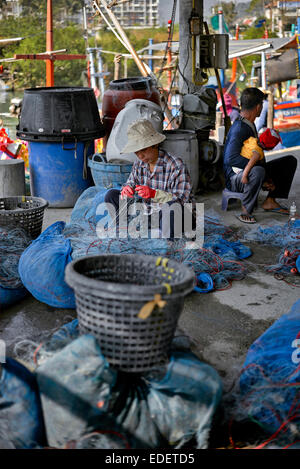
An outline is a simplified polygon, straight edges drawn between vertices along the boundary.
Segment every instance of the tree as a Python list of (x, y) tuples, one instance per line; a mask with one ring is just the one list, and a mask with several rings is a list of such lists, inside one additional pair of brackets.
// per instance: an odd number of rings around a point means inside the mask
[(235, 21), (237, 17), (237, 13), (235, 4), (233, 1), (227, 2), (222, 1), (222, 2), (215, 4), (213, 8), (214, 8), (215, 12), (217, 12), (220, 6), (221, 6), (223, 13), (224, 19), (229, 29), (234, 28), (235, 24)]
[(232, 1), (228, 2), (221, 2), (221, 4), (225, 21), (229, 28), (235, 26), (235, 21), (237, 17), (237, 13), (235, 3)]
[(45, 1), (35, 0), (20, 0), (20, 5), (22, 9), (22, 12), (23, 16), (28, 17), (44, 17), (46, 14), (46, 3)]
[[(68, 16), (71, 17), (80, 11), (81, 11), (84, 5), (84, 0), (54, 0), (53, 3), (53, 19), (54, 23), (58, 21), (64, 20), (68, 18)], [(45, 0), (41, 2), (40, 0), (20, 0), (20, 4), (22, 8), (23, 14), (27, 16), (29, 15), (35, 17), (43, 17), (46, 15), (47, 7), (47, 3)]]

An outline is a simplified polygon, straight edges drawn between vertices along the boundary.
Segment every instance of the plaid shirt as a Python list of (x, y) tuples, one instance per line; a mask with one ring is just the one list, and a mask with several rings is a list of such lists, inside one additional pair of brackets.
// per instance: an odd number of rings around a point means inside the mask
[(134, 188), (137, 185), (144, 185), (156, 190), (160, 190), (173, 194), (172, 202), (177, 201), (183, 204), (184, 203), (192, 202), (193, 200), (191, 193), (191, 179), (186, 167), (181, 159), (173, 156), (163, 150), (159, 150), (159, 156), (155, 168), (151, 174), (148, 163), (145, 163), (140, 160), (134, 163), (128, 179), (125, 185), (128, 185)]

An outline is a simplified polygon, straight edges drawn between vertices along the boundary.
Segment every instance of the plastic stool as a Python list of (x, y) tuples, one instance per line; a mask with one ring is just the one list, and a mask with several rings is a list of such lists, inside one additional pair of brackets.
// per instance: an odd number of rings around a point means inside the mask
[(242, 201), (243, 197), (243, 193), (229, 191), (229, 190), (225, 188), (222, 193), (222, 203), (221, 207), (223, 211), (226, 211), (228, 207), (228, 203), (230, 199), (238, 199)]

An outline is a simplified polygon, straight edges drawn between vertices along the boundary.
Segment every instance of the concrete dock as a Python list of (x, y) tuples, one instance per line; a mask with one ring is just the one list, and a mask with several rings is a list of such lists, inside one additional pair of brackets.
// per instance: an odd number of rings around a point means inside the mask
[[(244, 262), (248, 267), (248, 275), (242, 280), (234, 281), (229, 289), (205, 294), (193, 293), (186, 298), (184, 310), (179, 321), (179, 332), (189, 337), (193, 350), (201, 360), (213, 366), (219, 373), (223, 381), (225, 396), (237, 380), (249, 346), (281, 315), (287, 313), (293, 304), (299, 299), (300, 289), (274, 278), (274, 274), (265, 272), (264, 266), (276, 263), (281, 248), (251, 242), (246, 244), (252, 249), (253, 255)], [(76, 316), (75, 310), (57, 309), (43, 304), (30, 296), (19, 303), (0, 312), (0, 338), (6, 342), (8, 355), (17, 356), (20, 350), (15, 345), (23, 340), (28, 340), (38, 344), (42, 342), (58, 328)], [(220, 217), (220, 222), (236, 231), (252, 229), (254, 225), (247, 225), (237, 221), (236, 214), (240, 214), (240, 202), (238, 201), (226, 212), (221, 211), (221, 192), (198, 196), (198, 201), (204, 203), (205, 210), (213, 209)], [(283, 200), (281, 202), (290, 205), (294, 200), (300, 213), (300, 146), (286, 153), (294, 154), (298, 160), (298, 166), (288, 202)], [(259, 205), (254, 214), (259, 224), (275, 225), (287, 221), (287, 216), (264, 212)], [(72, 209), (48, 209), (45, 214), (43, 229), (59, 220), (68, 221)], [(263, 200), (265, 193), (261, 193), (259, 203)]]

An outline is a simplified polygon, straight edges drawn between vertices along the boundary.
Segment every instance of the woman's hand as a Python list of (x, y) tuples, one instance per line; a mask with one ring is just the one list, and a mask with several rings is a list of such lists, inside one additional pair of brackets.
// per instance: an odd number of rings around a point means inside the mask
[(134, 192), (135, 192), (133, 188), (131, 186), (127, 185), (125, 186), (124, 186), (121, 192), (121, 199), (123, 199), (125, 197), (133, 198)]

